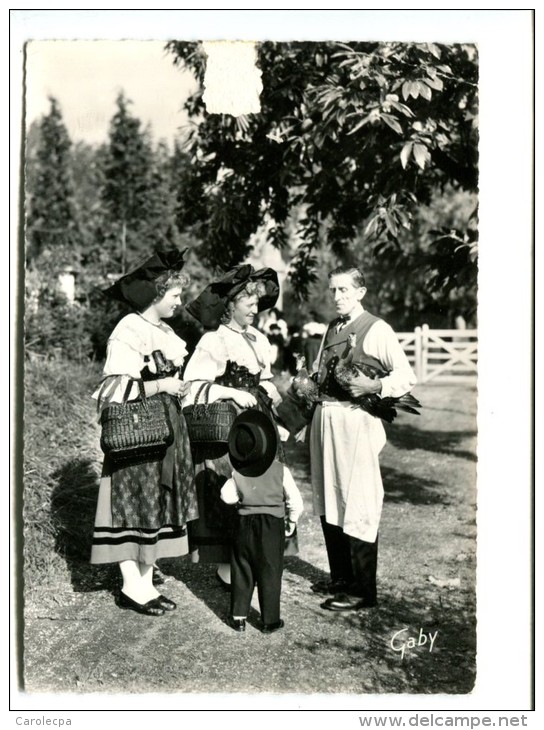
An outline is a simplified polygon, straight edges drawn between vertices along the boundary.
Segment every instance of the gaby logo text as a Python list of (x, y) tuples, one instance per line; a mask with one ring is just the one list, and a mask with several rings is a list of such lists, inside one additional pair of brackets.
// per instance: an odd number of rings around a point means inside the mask
[(391, 637), (390, 645), (393, 651), (400, 653), (402, 659), (404, 658), (406, 651), (419, 647), (425, 646), (431, 653), (438, 633), (438, 631), (426, 633), (420, 628), (418, 637), (408, 635), (409, 629), (405, 628), (398, 631)]

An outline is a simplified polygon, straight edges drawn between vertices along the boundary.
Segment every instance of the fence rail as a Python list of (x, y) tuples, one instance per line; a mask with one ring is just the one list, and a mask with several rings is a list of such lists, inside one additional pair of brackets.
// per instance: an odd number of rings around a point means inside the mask
[(400, 342), (416, 374), (419, 384), (435, 380), (442, 382), (472, 382), (476, 379), (477, 373), (478, 338), (477, 329), (431, 329), (425, 324), (415, 328), (414, 332), (405, 332), (397, 333)]

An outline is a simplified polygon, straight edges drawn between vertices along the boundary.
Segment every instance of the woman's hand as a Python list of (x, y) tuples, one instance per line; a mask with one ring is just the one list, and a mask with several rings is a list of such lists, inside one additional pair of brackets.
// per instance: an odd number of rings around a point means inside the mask
[(272, 401), (272, 406), (276, 407), (281, 404), (283, 400), (277, 388), (271, 383), (268, 387), (263, 387), (266, 392)]
[(177, 377), (173, 376), (164, 378), (159, 381), (160, 385), (160, 392), (168, 393), (169, 395), (183, 397), (187, 392), (190, 386), (189, 382), (182, 381)]
[(234, 389), (230, 389), (229, 396), (234, 402), (242, 408), (249, 408), (257, 406), (257, 401), (255, 397), (251, 394), (245, 391), (240, 390), (232, 388)]

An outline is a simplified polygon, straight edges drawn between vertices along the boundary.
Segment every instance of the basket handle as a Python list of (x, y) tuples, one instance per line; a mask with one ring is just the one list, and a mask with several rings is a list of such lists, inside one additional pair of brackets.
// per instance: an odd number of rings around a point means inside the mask
[(198, 401), (205, 388), (206, 390), (204, 397), (204, 405), (208, 405), (209, 396), (209, 392), (211, 385), (208, 381), (204, 381), (200, 386), (197, 391), (194, 402), (194, 405), (201, 405)]
[[(204, 381), (201, 385), (198, 390), (195, 397), (194, 404), (194, 412), (196, 417), (197, 413), (199, 417), (203, 417), (206, 414), (209, 403), (209, 394), (211, 387), (212, 383), (208, 381)], [(202, 393), (204, 393), (203, 398), (204, 402), (200, 404), (199, 399)]]
[(137, 379), (129, 378), (122, 400), (123, 404), (127, 402), (129, 396), (133, 385), (135, 381), (138, 385), (138, 388), (140, 397), (146, 408), (147, 404), (145, 390), (144, 385), (142, 379)]

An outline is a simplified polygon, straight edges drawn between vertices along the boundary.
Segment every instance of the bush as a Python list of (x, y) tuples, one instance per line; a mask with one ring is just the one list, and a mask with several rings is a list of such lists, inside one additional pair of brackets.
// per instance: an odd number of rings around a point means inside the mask
[[(67, 254), (62, 250), (58, 252), (44, 252), (27, 271), (26, 280), (25, 345), (27, 353), (34, 353), (46, 358), (61, 358), (72, 361), (105, 360), (108, 337), (119, 320), (131, 310), (128, 306), (105, 297), (103, 291), (111, 283), (103, 270), (108, 268), (95, 263), (84, 266), (74, 263), (73, 268), (80, 271), (76, 288), (76, 301), (70, 302), (59, 286), (59, 275), (66, 266)], [(180, 337), (186, 341), (191, 352), (202, 333), (200, 325), (182, 309), (169, 323)], [(191, 281), (184, 296), (186, 303), (195, 297), (206, 284), (209, 277), (192, 253)]]

